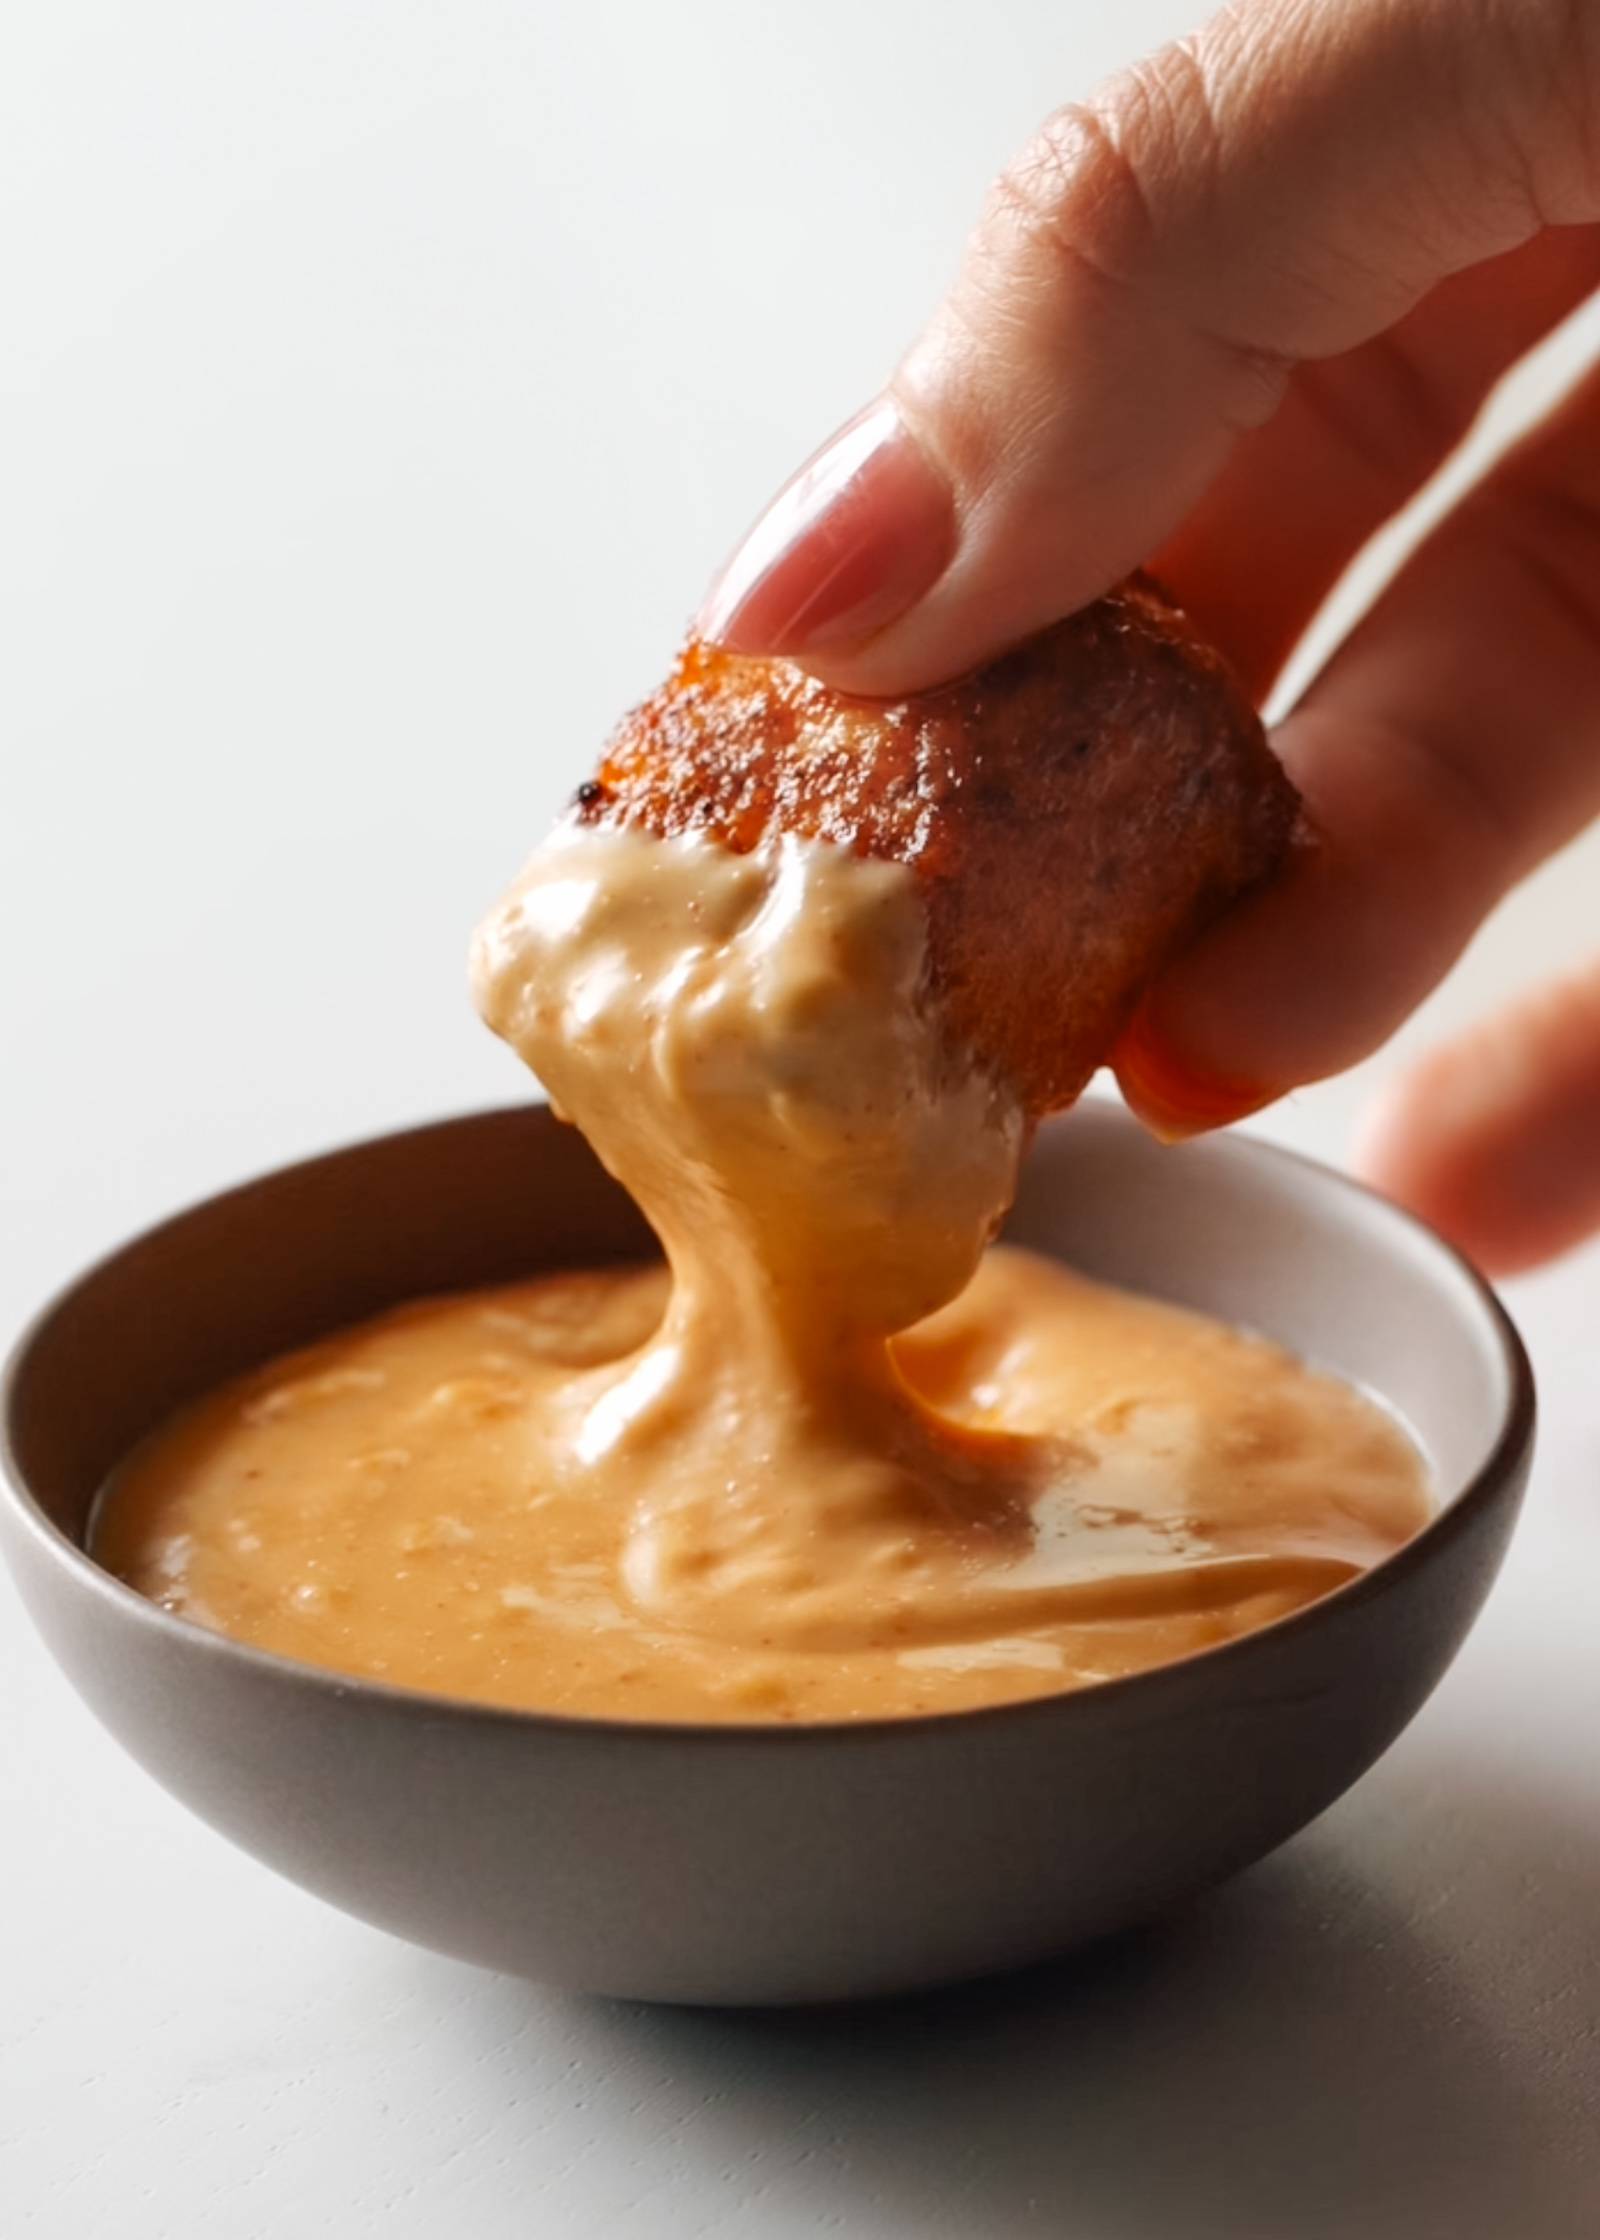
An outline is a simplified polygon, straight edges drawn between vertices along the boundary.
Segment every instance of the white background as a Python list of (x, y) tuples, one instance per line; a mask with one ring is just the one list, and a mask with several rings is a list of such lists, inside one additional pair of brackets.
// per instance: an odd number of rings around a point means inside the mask
[[(472, 1022), (461, 985), (464, 937), (626, 702), (654, 680), (716, 557), (780, 475), (879, 382), (948, 270), (987, 175), (1037, 115), (1158, 34), (1184, 28), (1184, 6), (1029, 0), (612, 0), (606, 5), (55, 0), (13, 20), (0, 61), (0, 487), (2, 1324), (111, 1239), (244, 1172), (360, 1133), (520, 1093), (511, 1060)], [(560, 1998), (418, 1954), (333, 1914), (228, 1850), (123, 1761), (66, 1691), (0, 1587), (0, 2231), (68, 2240), (465, 2235), (1083, 2235), (1106, 2240), (1577, 2240), (1600, 2216), (1600, 1659), (1599, 1256), (1514, 1288), (1544, 1384), (1548, 1425), (1528, 1521), (1492, 1610), (1435, 1704), (1360, 1792), (1268, 1866), (1190, 1915), (1084, 1964), (913, 2007), (845, 2018), (695, 2018)], [(1521, 983), (1597, 929), (1594, 844), (1553, 867), (1496, 920), (1411, 1038)], [(1300, 1097), (1268, 1129), (1336, 1156), (1361, 1080)]]

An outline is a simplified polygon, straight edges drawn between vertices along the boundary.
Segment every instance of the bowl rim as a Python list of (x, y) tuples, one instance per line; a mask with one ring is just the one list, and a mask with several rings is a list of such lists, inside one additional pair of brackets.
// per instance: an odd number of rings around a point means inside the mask
[[(632, 1719), (483, 1702), (314, 1664), (215, 1631), (158, 1605), (103, 1567), (47, 1514), (28, 1483), (12, 1438), (16, 1400), (34, 1351), (59, 1313), (120, 1258), (198, 1211), (322, 1162), (381, 1145), (550, 1108), (539, 1099), (480, 1108), (365, 1136), (274, 1166), (182, 1206), (110, 1247), (56, 1289), (26, 1322), (0, 1365), (0, 1494), (46, 1559), (104, 1605), (107, 1617), (141, 1628), (152, 1641), (256, 1670), (268, 1683), (343, 1700), (369, 1697), (379, 1710), (600, 1741), (803, 1746), (943, 1733), (998, 1721), (1101, 1716), (1123, 1704), (1158, 1703), (1163, 1693), (1185, 1688), (1194, 1671), (1245, 1662), (1271, 1645), (1309, 1633), (1332, 1614), (1373, 1600), (1433, 1561), (1488, 1506), (1530, 1454), (1538, 1405), (1532, 1368), (1521, 1334), (1492, 1286), (1466, 1256), (1421, 1218), (1337, 1167), (1259, 1136), (1232, 1131), (1203, 1140), (1244, 1157), (1309, 1175), (1314, 1187), (1379, 1208), (1383, 1217), (1425, 1243), (1462, 1277), (1506, 1371), (1506, 1404), (1496, 1435), (1480, 1465), (1423, 1526), (1388, 1557), (1298, 1609), (1240, 1635), (1149, 1667), (1080, 1686), (1000, 1702), (926, 1712), (794, 1721)], [(1138, 1123), (1111, 1097), (1089, 1096), (1082, 1104), (1137, 1130)]]

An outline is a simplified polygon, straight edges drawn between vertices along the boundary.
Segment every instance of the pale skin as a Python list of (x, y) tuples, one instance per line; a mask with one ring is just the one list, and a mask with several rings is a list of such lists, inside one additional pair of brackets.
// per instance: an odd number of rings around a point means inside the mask
[[(1264, 695), (1341, 568), (1453, 450), (1497, 379), (1600, 285), (1600, 10), (1575, 0), (1246, 0), (1050, 120), (996, 184), (952, 289), (875, 404), (806, 466), (735, 554), (706, 603), (701, 627), (742, 651), (785, 653), (850, 689), (889, 694), (939, 681), (1091, 598), (1148, 560)], [(1600, 370), (1591, 370), (1430, 535), (1274, 735), (1319, 837), (1278, 884), (1238, 909), (1162, 977), (1118, 1061), (1129, 1099), (1168, 1133), (1238, 1115), (1376, 1049), (1437, 981), (1499, 897), (1600, 813)], [(1538, 1263), (1600, 1227), (1600, 958), (1432, 1055), (1398, 1081), (1365, 1131), (1364, 1167), (1499, 1273)]]

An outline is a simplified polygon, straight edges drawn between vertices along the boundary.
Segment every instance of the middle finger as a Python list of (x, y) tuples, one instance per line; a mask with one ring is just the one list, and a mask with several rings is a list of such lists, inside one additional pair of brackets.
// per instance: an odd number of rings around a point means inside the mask
[(1600, 227), (1556, 227), (1441, 284), (1389, 332), (1345, 354), (1299, 366), (1273, 419), (1240, 442), (1200, 505), (1152, 562), (1154, 570), (1233, 661), (1253, 695), (1262, 699), (1318, 607), (1357, 550), (1417, 491), (1462, 439), (1497, 380), (1600, 285)]

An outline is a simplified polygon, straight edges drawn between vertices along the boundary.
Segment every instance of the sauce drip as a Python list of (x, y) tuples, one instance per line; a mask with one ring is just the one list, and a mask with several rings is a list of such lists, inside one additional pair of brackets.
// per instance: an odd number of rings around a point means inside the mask
[(807, 1719), (917, 1713), (1058, 1690), (1185, 1655), (1287, 1613), (1382, 1558), (1426, 1520), (1422, 1461), (1400, 1427), (1362, 1396), (1255, 1337), (1093, 1284), (1031, 1255), (986, 1246), (1010, 1199), (1025, 1129), (1014, 1100), (946, 1047), (926, 980), (921, 902), (907, 869), (791, 839), (742, 857), (703, 841), (568, 826), (545, 845), (479, 936), (474, 967), (480, 1005), (651, 1218), (667, 1269), (568, 1275), (406, 1309), (266, 1368), (200, 1404), (131, 1459), (105, 1502), (97, 1553), (138, 1587), (202, 1622), (319, 1663), (492, 1701), (637, 1718)]

